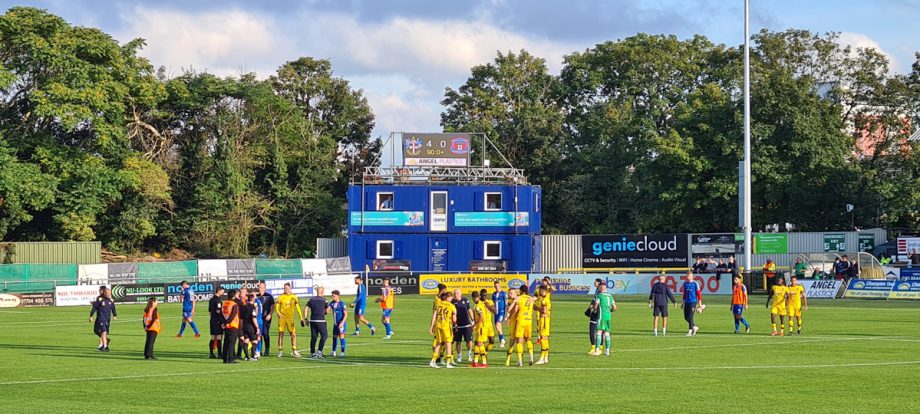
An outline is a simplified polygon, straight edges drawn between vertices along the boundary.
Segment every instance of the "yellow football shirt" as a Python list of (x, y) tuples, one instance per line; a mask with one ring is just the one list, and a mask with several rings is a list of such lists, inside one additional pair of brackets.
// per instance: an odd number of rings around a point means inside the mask
[(532, 322), (533, 316), (534, 301), (527, 295), (521, 295), (516, 301), (518, 305), (518, 309), (516, 314), (517, 322), (520, 323), (525, 323)]
[(299, 300), (295, 294), (281, 294), (276, 301), (276, 310), (282, 319), (293, 319), (294, 311), (295, 311), (303, 318), (301, 310), (299, 306)]
[(775, 285), (772, 287), (773, 293), (773, 307), (781, 307), (785, 306), (786, 302), (786, 295), (788, 292), (788, 288), (785, 286)]
[(436, 322), (439, 329), (446, 330), (451, 330), (453, 322), (453, 317), (456, 313), (456, 307), (452, 303), (446, 302), (439, 303), (437, 313)]
[(797, 285), (795, 286), (788, 286), (787, 288), (789, 295), (789, 306), (795, 308), (801, 307), (802, 303), (802, 295), (805, 291), (803, 285)]

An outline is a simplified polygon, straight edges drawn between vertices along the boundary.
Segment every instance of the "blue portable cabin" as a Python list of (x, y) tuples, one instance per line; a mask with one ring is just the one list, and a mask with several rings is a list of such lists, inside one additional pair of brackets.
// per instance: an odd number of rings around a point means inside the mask
[(348, 191), (348, 236), (349, 254), (354, 271), (373, 267), (375, 261), (408, 262), (411, 271), (470, 271), (472, 264), (498, 262), (508, 271), (528, 272), (539, 266), (542, 192), (539, 186), (510, 184), (495, 184), (454, 185), (432, 182), (410, 183), (352, 184)]

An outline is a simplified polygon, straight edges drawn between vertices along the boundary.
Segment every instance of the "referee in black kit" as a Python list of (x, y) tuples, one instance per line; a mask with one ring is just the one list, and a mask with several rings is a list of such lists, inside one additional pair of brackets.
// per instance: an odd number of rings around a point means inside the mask
[(275, 309), (275, 300), (272, 294), (266, 290), (266, 284), (263, 280), (258, 283), (258, 292), (257, 297), (262, 303), (263, 316), (262, 314), (263, 324), (261, 334), (262, 337), (260, 342), (261, 348), (260, 355), (269, 355), (270, 339), (270, 335), (272, 319)]
[[(305, 307), (304, 314), (308, 313), (306, 308), (310, 309), (310, 318), (309, 320), (311, 333), (310, 348), (311, 354), (313, 359), (324, 359), (323, 350), (328, 337), (328, 331), (326, 321), (326, 315), (330, 309), (327, 300), (323, 297), (324, 287), (316, 287), (316, 296), (311, 297)], [(317, 349), (317, 339), (319, 339), (319, 345)]]

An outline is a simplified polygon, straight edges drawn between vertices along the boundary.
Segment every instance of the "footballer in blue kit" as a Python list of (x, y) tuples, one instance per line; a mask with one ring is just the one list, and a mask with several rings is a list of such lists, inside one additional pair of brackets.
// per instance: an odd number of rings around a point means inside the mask
[(356, 300), (349, 306), (355, 308), (355, 331), (353, 336), (358, 336), (360, 333), (360, 326), (363, 322), (370, 330), (373, 336), (376, 332), (375, 326), (371, 325), (365, 317), (366, 306), (367, 302), (367, 289), (363, 282), (363, 278), (360, 276), (355, 276), (355, 284), (357, 285)]
[[(332, 343), (332, 357), (338, 356), (345, 357), (347, 324), (347, 306), (341, 300), (339, 290), (332, 290), (332, 300), (329, 305), (333, 315), (334, 321)], [(337, 355), (337, 347), (341, 352)]]
[(181, 283), (182, 291), (182, 323), (177, 337), (182, 337), (186, 328), (187, 324), (191, 326), (195, 334), (195, 339), (201, 336), (198, 328), (193, 319), (195, 307), (195, 302), (193, 297), (193, 293), (189, 286), (188, 282), (183, 280)]
[(505, 319), (507, 303), (507, 292), (502, 291), (500, 282), (496, 281), (494, 284), (495, 291), (492, 295), (492, 301), (494, 302), (495, 308), (494, 320), (495, 330), (499, 337), (501, 349), (505, 347), (505, 341), (503, 333), (503, 327), (502, 323)]

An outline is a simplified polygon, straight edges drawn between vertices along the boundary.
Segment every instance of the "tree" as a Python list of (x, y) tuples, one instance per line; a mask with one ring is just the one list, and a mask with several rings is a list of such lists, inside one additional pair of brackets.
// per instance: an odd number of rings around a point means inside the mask
[[(127, 136), (128, 114), (137, 108), (154, 107), (162, 95), (162, 88), (153, 75), (152, 67), (135, 53), (144, 43), (138, 39), (121, 46), (109, 36), (96, 29), (71, 26), (58, 17), (34, 8), (14, 7), (0, 18), (0, 65), (3, 80), (0, 92), (0, 130), (18, 161), (38, 166), (43, 174), (58, 178), (44, 181), (55, 195), (52, 203), (32, 203), (37, 218), (7, 233), (6, 237), (29, 238), (58, 238), (66, 240), (92, 240), (102, 236), (105, 243), (116, 246), (135, 244), (137, 240), (128, 241), (121, 236), (130, 232), (127, 228), (99, 233), (103, 222), (116, 221), (125, 226), (140, 226), (146, 230), (128, 237), (143, 238), (153, 234), (149, 220), (159, 203), (148, 203), (142, 195), (145, 183), (134, 185), (126, 177), (137, 164), (130, 161), (137, 154)], [(123, 220), (122, 214), (131, 215), (135, 219)]]
[[(446, 107), (441, 116), (442, 127), (447, 131), (477, 132), (484, 134), (510, 162), (514, 167), (524, 169), (531, 182), (545, 187), (544, 200), (546, 215), (554, 214), (557, 210), (554, 206), (565, 201), (558, 197), (555, 184), (563, 159), (561, 148), (564, 116), (559, 101), (559, 84), (557, 78), (549, 74), (544, 60), (533, 56), (524, 50), (517, 53), (499, 53), (493, 62), (472, 68), (470, 78), (457, 90), (447, 87), (442, 104)], [(492, 148), (484, 148), (477, 142), (474, 150), (490, 152)], [(551, 224), (555, 218), (547, 218)]]

